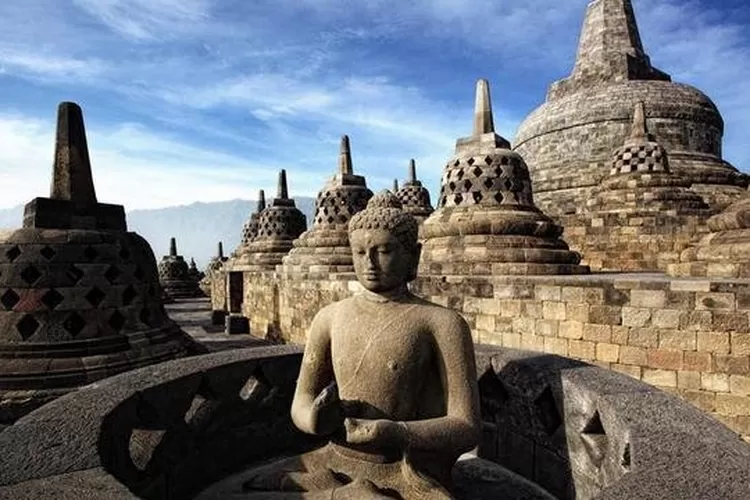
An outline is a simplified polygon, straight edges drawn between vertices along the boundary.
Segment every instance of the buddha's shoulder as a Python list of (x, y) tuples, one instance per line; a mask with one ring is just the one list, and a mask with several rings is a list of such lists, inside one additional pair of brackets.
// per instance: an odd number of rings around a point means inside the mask
[(455, 310), (429, 301), (421, 298), (416, 297), (414, 302), (418, 307), (416, 313), (429, 317), (436, 321), (453, 324), (464, 324), (465, 322), (464, 318)]

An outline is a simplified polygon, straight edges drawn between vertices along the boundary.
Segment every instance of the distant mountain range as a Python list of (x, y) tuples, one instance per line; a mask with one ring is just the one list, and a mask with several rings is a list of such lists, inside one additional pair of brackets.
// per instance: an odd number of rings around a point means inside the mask
[[(135, 210), (127, 212), (128, 229), (136, 232), (149, 241), (158, 261), (168, 252), (170, 236), (177, 238), (177, 252), (188, 260), (194, 258), (199, 268), (203, 269), (212, 257), (216, 255), (218, 242), (223, 241), (225, 255), (230, 254), (240, 243), (242, 227), (256, 207), (258, 201), (237, 199), (229, 201), (208, 203), (197, 202), (187, 205), (145, 210)], [(0, 228), (18, 228), (22, 226), (23, 212), (23, 205), (7, 209), (0, 209)], [(313, 220), (315, 198), (299, 197), (295, 199), (297, 207), (307, 216), (308, 224)]]

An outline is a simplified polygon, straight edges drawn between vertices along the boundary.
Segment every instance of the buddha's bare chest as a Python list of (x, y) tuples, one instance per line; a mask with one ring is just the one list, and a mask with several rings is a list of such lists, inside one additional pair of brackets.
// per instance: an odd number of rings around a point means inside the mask
[(349, 323), (335, 324), (331, 334), (331, 350), (334, 372), (342, 398), (367, 400), (379, 406), (389, 406), (387, 399), (396, 396), (396, 392), (419, 390), (432, 354), (431, 342), (429, 336), (415, 328), (405, 328), (409, 321), (400, 321), (393, 317), (387, 317), (375, 321), (367, 319)]

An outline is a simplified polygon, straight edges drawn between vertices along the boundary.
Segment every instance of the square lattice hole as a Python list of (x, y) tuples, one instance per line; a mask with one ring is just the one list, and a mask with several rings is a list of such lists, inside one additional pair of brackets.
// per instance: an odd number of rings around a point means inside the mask
[(72, 313), (63, 323), (63, 328), (70, 334), (75, 337), (82, 331), (86, 324), (84, 319), (76, 313)]
[(15, 305), (19, 302), (20, 296), (16, 292), (9, 288), (0, 298), (0, 302), (4, 306), (6, 310), (12, 310)]
[(29, 285), (33, 285), (42, 275), (42, 274), (36, 267), (32, 265), (28, 265), (20, 274), (21, 278)]
[(16, 328), (19, 333), (24, 340), (26, 340), (32, 336), (39, 328), (40, 324), (32, 315), (26, 315), (17, 323)]
[(110, 317), (108, 323), (115, 331), (120, 332), (125, 324), (125, 318), (119, 311), (115, 311)]
[(42, 296), (41, 300), (43, 304), (51, 310), (53, 310), (64, 300), (64, 296), (55, 290), (51, 289)]
[(6, 251), (6, 256), (10, 262), (12, 262), (16, 260), (21, 254), (22, 253), (18, 245), (13, 246), (13, 247)]
[(101, 290), (97, 287), (93, 287), (86, 295), (85, 297), (94, 307), (98, 307), (103, 300), (106, 296), (106, 293)]

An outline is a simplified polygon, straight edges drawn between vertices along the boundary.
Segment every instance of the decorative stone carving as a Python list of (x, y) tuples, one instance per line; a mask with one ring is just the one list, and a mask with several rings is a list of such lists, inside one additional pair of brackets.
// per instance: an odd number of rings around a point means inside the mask
[(350, 144), (348, 136), (343, 136), (341, 142), (338, 173), (331, 178), (317, 196), (315, 218), (312, 228), (301, 235), (294, 243), (294, 247), (284, 259), (283, 272), (324, 277), (331, 273), (350, 273), (354, 271), (347, 230), (347, 226), (352, 216), (366, 207), (368, 201), (372, 196), (372, 192), (367, 187), (365, 177), (353, 174)]
[(260, 215), (266, 207), (265, 194), (264, 190), (259, 190), (256, 212), (252, 213), (249, 219), (243, 227), (242, 234), (241, 245), (248, 245), (256, 236), (258, 232), (258, 227)]
[(700, 91), (690, 86), (671, 82), (670, 76), (653, 67), (642, 45), (631, 0), (592, 0), (588, 7), (580, 39), (575, 67), (570, 77), (552, 84), (545, 103), (531, 114), (520, 126), (514, 144), (514, 150), (523, 155), (529, 165), (538, 206), (553, 217), (573, 213), (589, 199), (593, 191), (608, 173), (611, 151), (620, 146), (629, 126), (631, 111), (638, 101), (645, 104), (654, 132), (670, 155), (670, 165), (675, 176), (684, 180), (715, 209), (720, 210), (739, 197), (748, 185), (748, 177), (722, 159), (723, 120), (714, 103)]
[(159, 280), (167, 296), (173, 299), (201, 297), (203, 294), (198, 285), (198, 282), (191, 276), (189, 268), (182, 255), (177, 255), (176, 240), (173, 236), (170, 240), (170, 251), (169, 255), (163, 257), (158, 266)]
[(668, 274), (679, 277), (740, 278), (750, 278), (750, 195), (746, 195), (744, 198), (732, 204), (725, 211), (707, 220), (710, 231), (697, 245), (685, 250), (680, 257), (680, 262), (669, 266)]
[(78, 105), (66, 102), (59, 105), (56, 147), (50, 198), (36, 198), (25, 206), (23, 229), (0, 232), (0, 422), (8, 422), (59, 395), (113, 374), (144, 365), (182, 356), (195, 350), (197, 345), (168, 318), (162, 305), (155, 259), (148, 243), (134, 232), (127, 232), (124, 207), (98, 203), (94, 189), (82, 113)]
[(364, 290), (359, 294), (323, 308), (313, 319), (291, 410), (293, 422), (301, 431), (331, 439), (328, 445), (311, 452), (247, 471), (242, 479), (247, 498), (265, 498), (270, 491), (305, 492), (299, 498), (389, 498), (434, 499), (452, 498), (446, 489), (452, 485), (451, 470), (459, 456), (478, 444), (480, 423), (473, 345), (467, 323), (454, 311), (417, 298), (408, 291), (408, 282), (415, 279), (419, 260), (418, 223), (387, 190), (371, 199), (366, 209), (351, 217), (349, 230), (355, 273)]
[(421, 224), (434, 210), (431, 203), (429, 191), (422, 184), (417, 178), (415, 160), (411, 159), (409, 164), (408, 179), (399, 190), (396, 183), (393, 187), (397, 188), (394, 192), (401, 202), (405, 211), (411, 213)]
[(539, 210), (534, 204), (528, 168), (520, 155), (510, 150), (508, 141), (495, 134), (490, 100), (489, 85), (486, 80), (480, 80), (477, 85), (473, 136), (457, 140), (455, 156), (447, 163), (443, 173), (441, 191), (437, 209), (422, 225), (424, 244), (421, 269), (426, 274), (448, 275), (533, 274), (560, 274), (585, 273), (589, 269), (579, 265), (580, 255), (569, 250), (567, 244), (559, 238), (563, 229)]
[(286, 170), (281, 170), (279, 176), (278, 192), (277, 196), (261, 213), (258, 219), (258, 228), (256, 236), (247, 246), (243, 247), (238, 257), (231, 262), (231, 271), (272, 271), (281, 263), (283, 258), (293, 248), (293, 241), (299, 237), (306, 229), (306, 217), (300, 210), (296, 208), (294, 200), (288, 197)]
[(624, 145), (613, 153), (610, 175), (592, 193), (592, 198), (586, 202), (586, 210), (577, 216), (563, 216), (566, 240), (577, 250), (581, 252), (587, 264), (596, 270), (611, 271), (648, 271), (665, 270), (668, 264), (679, 259), (680, 252), (689, 246), (704, 229), (706, 221), (713, 213), (700, 196), (690, 189), (690, 181), (671, 172), (667, 152), (648, 131), (643, 103), (638, 103), (634, 109), (632, 130)]

